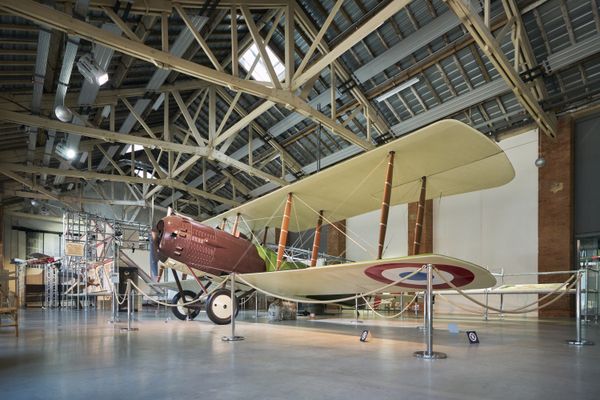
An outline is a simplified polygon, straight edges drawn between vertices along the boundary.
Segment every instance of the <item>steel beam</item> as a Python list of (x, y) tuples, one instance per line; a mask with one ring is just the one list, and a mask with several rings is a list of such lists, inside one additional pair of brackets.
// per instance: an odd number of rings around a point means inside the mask
[(55, 200), (60, 201), (59, 197), (40, 186), (34, 183), (30, 180), (15, 173), (4, 169), (0, 168), (0, 172), (6, 176), (14, 180), (35, 191), (40, 193), (48, 198)]
[[(168, 0), (128, 0), (127, 2), (131, 4), (130, 9), (130, 13), (149, 15), (159, 15), (164, 12), (170, 14), (175, 4), (178, 4), (183, 7), (193, 9), (198, 9), (203, 7), (206, 2), (197, 0), (178, 0), (174, 1)], [(214, 7), (222, 9), (228, 9), (233, 6), (238, 6), (245, 3), (249, 8), (262, 9), (270, 9), (283, 7), (288, 4), (288, 0), (221, 0), (215, 3)], [(115, 2), (112, 0), (90, 0), (90, 7), (95, 9), (105, 7), (113, 7)]]
[[(320, 122), (332, 131), (351, 143), (356, 144), (365, 149), (373, 149), (373, 145), (311, 107), (305, 102), (298, 99), (291, 91), (272, 88), (259, 83), (234, 77), (229, 74), (206, 67), (120, 36), (109, 33), (87, 23), (73, 18), (61, 12), (30, 0), (4, 0), (0, 4), (0, 8), (8, 12), (65, 32), (76, 32), (81, 37), (94, 42), (151, 63), (161, 68), (165, 68), (220, 85), (226, 86), (294, 108), (298, 112)], [(392, 4), (409, 2), (407, 0), (396, 0)], [(389, 6), (383, 9), (389, 12), (395, 10)], [(365, 24), (374, 30), (373, 22)], [(339, 50), (328, 58), (336, 58)], [(313, 66), (302, 75), (311, 72)], [(355, 39), (354, 33), (351, 37)]]
[(0, 163), (0, 171), (4, 174), (15, 172), (20, 172), (36, 174), (45, 173), (49, 175), (72, 177), (87, 180), (97, 180), (154, 185), (159, 185), (165, 187), (169, 187), (187, 192), (191, 194), (221, 203), (233, 206), (239, 205), (240, 203), (205, 191), (190, 187), (181, 182), (171, 179), (160, 179), (144, 178), (136, 176), (124, 176), (87, 171), (69, 170), (54, 168), (20, 165), (22, 164)]
[(333, 21), (337, 13), (345, 0), (337, 0), (333, 7), (329, 12), (319, 31), (304, 56), (294, 75), (294, 79), (301, 75), (324, 36), (327, 30)]
[(148, 148), (158, 148), (167, 151), (172, 151), (203, 156), (208, 156), (208, 149), (204, 147), (190, 146), (170, 142), (131, 135), (125, 135), (106, 130), (57, 121), (46, 118), (3, 110), (0, 110), (0, 120), (10, 121), (11, 122), (40, 128), (53, 129), (60, 131), (103, 140), (107, 142), (115, 142), (129, 144), (138, 144)]
[(7, 196), (11, 196), (23, 198), (33, 198), (43, 200), (53, 200), (73, 204), (81, 203), (114, 205), (119, 206), (131, 206), (146, 207), (147, 203), (142, 200), (115, 200), (85, 197), (65, 196), (49, 196), (41, 193), (21, 191), (22, 190), (9, 190), (4, 192)]
[(303, 73), (296, 77), (292, 85), (293, 89), (297, 89), (307, 82), (310, 78), (319, 73), (326, 67), (348, 50), (362, 40), (368, 35), (375, 30), (388, 19), (405, 7), (412, 0), (393, 0), (370, 19), (352, 33), (335, 47), (313, 64)]
[(555, 116), (547, 113), (542, 109), (531, 90), (526, 86), (513, 66), (501, 49), (499, 44), (492, 33), (478, 14), (474, 12), (464, 0), (446, 0), (447, 4), (455, 13), (472, 36), (493, 65), (506, 82), (515, 95), (517, 99), (544, 133), (551, 137), (556, 137), (557, 129), (557, 122)]

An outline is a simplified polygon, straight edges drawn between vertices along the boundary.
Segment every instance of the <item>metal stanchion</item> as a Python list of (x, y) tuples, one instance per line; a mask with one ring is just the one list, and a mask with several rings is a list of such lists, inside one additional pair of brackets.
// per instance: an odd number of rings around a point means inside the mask
[(111, 304), (112, 318), (109, 322), (114, 323), (120, 322), (118, 312), (118, 293), (117, 295), (118, 287), (118, 279), (114, 279), (118, 277), (118, 262), (119, 246), (115, 239), (114, 246), (114, 254), (113, 264), (111, 272), (111, 284), (113, 289), (112, 292)]
[(588, 296), (589, 298), (589, 269), (586, 267), (583, 273), (582, 277), (585, 276), (585, 300), (584, 304), (585, 308), (585, 312), (583, 317), (584, 321), (583, 321), (586, 325), (589, 322), (588, 317), (589, 311), (588, 307), (589, 301)]
[(258, 320), (258, 300), (259, 302), (258, 295), (258, 291), (255, 291), (255, 319)]
[(237, 309), (237, 303), (235, 299), (235, 274), (233, 271), (230, 275), (231, 281), (231, 315), (230, 319), (231, 323), (231, 336), (223, 336), (222, 339), (224, 341), (240, 341), (246, 339), (242, 336), (235, 335), (235, 317)]
[[(417, 329), (421, 330), (426, 333), (428, 328), (428, 313), (426, 293), (424, 291), (423, 296), (423, 323), (422, 325), (417, 327)], [(421, 267), (426, 268), (426, 264)]]
[(355, 294), (355, 320), (351, 321), (351, 322), (356, 324), (363, 323), (363, 321), (359, 320), (358, 301), (358, 294)]
[[(400, 310), (404, 310), (404, 292), (401, 292), (400, 295)], [(404, 319), (404, 315), (402, 313), (400, 316), (400, 319)]]
[(125, 328), (121, 328), (121, 331), (136, 331), (139, 329), (137, 328), (132, 328), (131, 326), (133, 310), (132, 304), (133, 302), (133, 291), (131, 287), (131, 281), (130, 278), (127, 282), (127, 327)]
[(594, 345), (594, 342), (581, 338), (581, 329), (582, 331), (581, 322), (581, 289), (582, 273), (580, 269), (577, 273), (576, 296), (576, 339), (568, 340), (567, 339), (567, 343), (571, 345), (581, 346), (586, 345)]
[(596, 274), (596, 311), (595, 322), (598, 323), (598, 313), (599, 309), (598, 308), (600, 305), (600, 270), (596, 269), (594, 271)]
[(489, 301), (489, 289), (485, 289), (485, 307), (486, 305), (484, 312), (484, 320), (487, 321), (489, 316), (489, 311), (488, 307)]
[(412, 353), (415, 357), (423, 359), (442, 359), (447, 358), (447, 354), (440, 352), (433, 352), (433, 345), (432, 327), (433, 317), (432, 319), (433, 311), (433, 292), (433, 267), (431, 264), (427, 264), (427, 292), (426, 303), (427, 321), (426, 328), (427, 349), (424, 351), (419, 351)]

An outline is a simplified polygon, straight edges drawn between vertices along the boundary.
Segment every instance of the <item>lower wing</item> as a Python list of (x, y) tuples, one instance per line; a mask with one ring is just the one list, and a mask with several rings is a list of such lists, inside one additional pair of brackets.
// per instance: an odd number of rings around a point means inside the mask
[(244, 274), (239, 277), (257, 288), (276, 295), (297, 297), (306, 296), (369, 293), (406, 277), (407, 279), (393, 287), (386, 288), (383, 292), (391, 292), (395, 291), (412, 292), (421, 291), (427, 288), (427, 273), (424, 269), (408, 277), (424, 265), (431, 264), (436, 268), (433, 273), (433, 290), (440, 290), (452, 288), (444, 280), (450, 282), (455, 286), (462, 289), (478, 289), (491, 287), (496, 284), (496, 280), (487, 269), (469, 262), (441, 255), (431, 254), (421, 255), (327, 266), (306, 268), (306, 269)]

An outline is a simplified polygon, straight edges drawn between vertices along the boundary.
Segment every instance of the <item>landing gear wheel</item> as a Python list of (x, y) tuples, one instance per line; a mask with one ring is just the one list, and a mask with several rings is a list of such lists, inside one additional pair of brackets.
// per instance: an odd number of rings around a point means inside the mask
[[(193, 304), (188, 307), (184, 306), (172, 307), (171, 310), (175, 317), (181, 320), (187, 320), (189, 314), (189, 319), (192, 320), (198, 316), (200, 312), (200, 303), (198, 302)], [(183, 304), (188, 303), (196, 299), (197, 295), (193, 292), (189, 290), (185, 290), (182, 297), (179, 292), (174, 295), (171, 301), (171, 304)]]
[[(207, 315), (212, 322), (219, 325), (225, 325), (231, 323), (231, 312), (232, 308), (231, 293), (229, 289), (222, 288), (215, 291), (208, 299), (206, 309)], [(236, 296), (235, 301), (235, 315), (239, 314), (239, 302)]]

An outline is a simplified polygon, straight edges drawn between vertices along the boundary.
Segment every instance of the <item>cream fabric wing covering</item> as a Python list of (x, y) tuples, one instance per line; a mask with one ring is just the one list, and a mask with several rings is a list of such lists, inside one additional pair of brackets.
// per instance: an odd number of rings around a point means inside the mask
[(486, 189), (506, 184), (514, 178), (514, 170), (506, 155), (498, 145), (476, 130), (456, 120), (443, 120), (346, 161), (221, 214), (203, 222), (208, 225), (216, 226), (225, 218), (232, 220), (239, 213), (253, 231), (266, 227), (280, 227), (285, 203), (288, 193), (292, 193), (294, 197), (289, 227), (289, 231), (303, 231), (316, 225), (319, 210), (323, 210), (325, 219), (331, 222), (362, 214), (380, 208), (389, 153), (395, 152), (391, 205), (418, 201), (422, 176), (427, 176), (427, 199)]
[[(258, 288), (279, 296), (296, 296), (335, 295), (358, 293), (365, 293), (382, 288), (386, 283), (372, 279), (365, 274), (365, 270), (373, 266), (381, 264), (410, 264), (423, 265), (427, 264), (456, 266), (472, 273), (474, 278), (470, 283), (457, 285), (463, 289), (475, 289), (486, 288), (496, 285), (496, 280), (485, 268), (466, 261), (435, 254), (420, 255), (336, 265), (316, 267), (297, 270), (279, 271), (264, 273), (241, 274), (240, 278)], [(401, 283), (393, 287), (386, 288), (384, 292), (394, 292), (400, 289), (407, 292), (421, 291), (426, 288), (427, 281), (422, 281), (421, 287), (406, 286)]]

